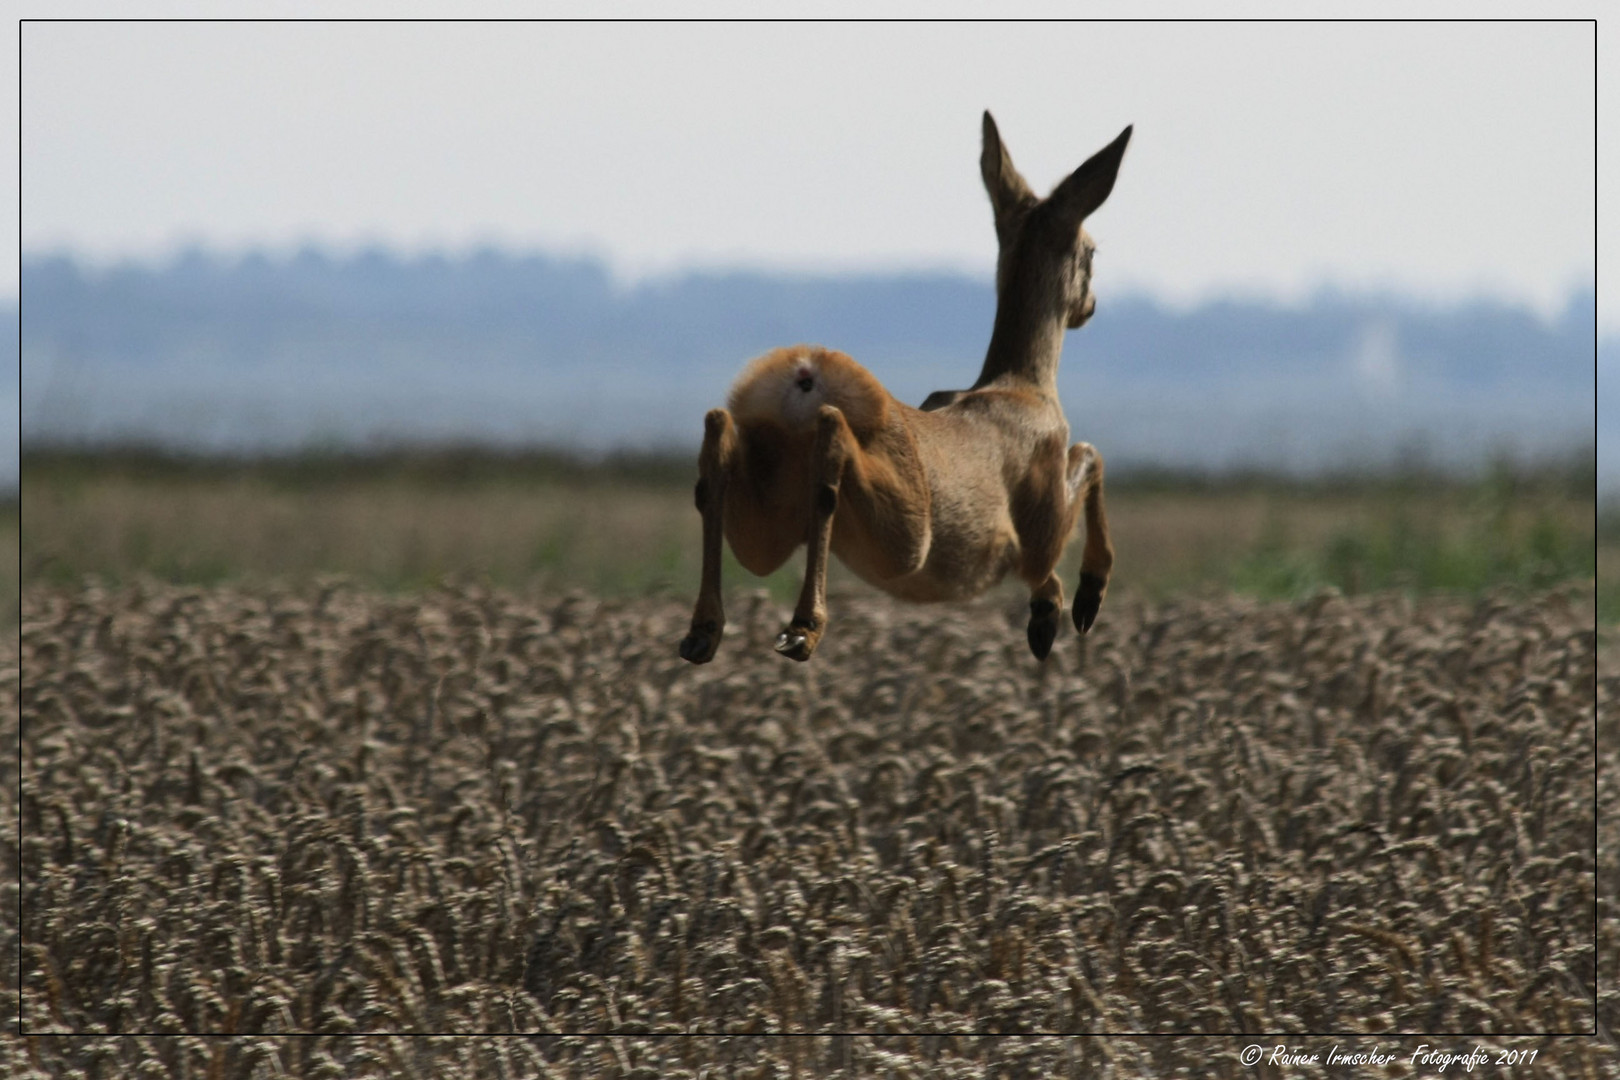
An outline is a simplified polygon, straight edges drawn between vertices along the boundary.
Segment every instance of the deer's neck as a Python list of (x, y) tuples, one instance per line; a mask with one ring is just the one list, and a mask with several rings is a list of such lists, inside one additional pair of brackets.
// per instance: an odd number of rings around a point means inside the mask
[(992, 334), (981, 373), (974, 388), (982, 387), (1002, 375), (1013, 375), (1033, 383), (1050, 393), (1056, 393), (1056, 375), (1063, 345), (1065, 326), (1062, 318), (1045, 311), (1031, 310), (1030, 304), (1009, 304), (1004, 296), (998, 305)]

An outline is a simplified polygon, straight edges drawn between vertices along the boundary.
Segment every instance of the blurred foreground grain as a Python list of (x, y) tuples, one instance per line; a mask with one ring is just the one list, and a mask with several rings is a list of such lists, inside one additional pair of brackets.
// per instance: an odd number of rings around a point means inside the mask
[[(1230, 600), (1110, 603), (1089, 640), (1065, 634), (1045, 666), (1027, 656), (1021, 603), (911, 609), (868, 597), (834, 598), (830, 632), (811, 665), (786, 663), (768, 645), (786, 611), (763, 593), (735, 596), (720, 657), (699, 669), (675, 657), (687, 607), (670, 600), (604, 601), (580, 594), (529, 601), (469, 586), (393, 598), (334, 584), (300, 589), (180, 588), (148, 583), (119, 589), (30, 587), (0, 663), (0, 714), (22, 769), (1, 786), (5, 851), (5, 1007), (29, 1038), (5, 1042), (8, 1075), (320, 1076), (694, 1076), (707, 1065), (738, 1075), (1024, 1076), (1253, 1075), (1235, 1056), (1251, 1040), (1190, 1037), (1242, 1031), (1488, 1033), (1444, 1042), (1540, 1048), (1531, 1076), (1613, 1076), (1618, 1061), (1608, 1038), (1523, 1038), (1620, 1024), (1619, 679), (1597, 679), (1590, 590), (1466, 601), (1320, 595), (1299, 604)], [(985, 1041), (1001, 1032), (1184, 1033), (1183, 1039)], [(551, 1034), (551, 1038), (460, 1042), (399, 1039), (406, 1032)], [(655, 1039), (651, 1035), (849, 1032), (815, 1040)], [(51, 1033), (266, 1034), (267, 1038), (51, 1038)], [(609, 1043), (576, 1035), (642, 1033)]]

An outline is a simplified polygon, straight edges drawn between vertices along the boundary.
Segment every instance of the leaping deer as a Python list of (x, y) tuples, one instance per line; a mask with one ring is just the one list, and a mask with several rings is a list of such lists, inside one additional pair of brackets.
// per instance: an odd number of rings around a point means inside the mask
[(1097, 615), (1114, 564), (1102, 499), (1103, 459), (1089, 443), (1071, 444), (1055, 381), (1066, 328), (1080, 327), (1095, 310), (1091, 276), (1095, 245), (1082, 224), (1110, 195), (1132, 128), (1128, 128), (1039, 200), (1016, 169), (989, 112), (983, 117), (982, 175), (992, 204), (999, 247), (995, 324), (981, 373), (969, 390), (935, 392), (917, 410), (894, 399), (871, 374), (844, 353), (807, 344), (777, 349), (749, 363), (731, 388), (727, 408), (707, 412), (695, 495), (704, 530), (701, 584), (689, 633), (680, 644), (680, 656), (696, 664), (713, 659), (725, 626), (719, 578), (723, 536), (744, 568), (763, 577), (781, 566), (801, 543), (808, 547), (804, 582), (793, 614), (774, 649), (793, 660), (808, 661), (826, 628), (825, 578), (829, 550), (864, 580), (905, 601), (961, 600), (980, 594), (1013, 570), (1032, 588), (1028, 643), (1038, 660), (1047, 657), (1059, 627), (1064, 592), (1054, 570), (1084, 506), (1086, 533), (1073, 616), (1078, 632), (1088, 633)]

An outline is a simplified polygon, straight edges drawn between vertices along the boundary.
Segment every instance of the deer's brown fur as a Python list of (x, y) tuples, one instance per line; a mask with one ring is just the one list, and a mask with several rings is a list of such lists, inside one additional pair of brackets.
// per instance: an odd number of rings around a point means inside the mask
[(1073, 618), (1080, 633), (1090, 631), (1114, 563), (1102, 498), (1103, 461), (1088, 443), (1069, 443), (1055, 382), (1065, 329), (1081, 326), (1096, 308), (1090, 284), (1093, 244), (1082, 223), (1110, 193), (1131, 128), (1080, 167), (1043, 200), (1036, 198), (1013, 165), (991, 117), (985, 113), (981, 171), (993, 207), (999, 246), (996, 319), (981, 375), (969, 390), (936, 392), (918, 409), (894, 399), (870, 373), (843, 353), (810, 344), (779, 348), (749, 363), (732, 387), (727, 407), (707, 414), (696, 497), (703, 520), (703, 568), (699, 596), (681, 656), (698, 664), (712, 659), (724, 629), (719, 573), (722, 539), (746, 569), (763, 576), (780, 567), (801, 543), (807, 546), (806, 574), (796, 609), (775, 648), (792, 659), (808, 660), (826, 627), (825, 560), (833, 553), (863, 579), (901, 599), (920, 602), (974, 597), (1013, 571), (1032, 588), (1029, 643), (1037, 658), (1047, 656), (1059, 624), (1064, 592), (1054, 570), (1082, 512), (1087, 529)]

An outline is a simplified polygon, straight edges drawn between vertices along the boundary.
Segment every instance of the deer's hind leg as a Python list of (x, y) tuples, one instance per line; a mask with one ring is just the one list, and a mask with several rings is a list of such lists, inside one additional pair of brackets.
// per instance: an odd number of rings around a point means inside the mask
[(695, 501), (702, 518), (702, 566), (700, 588), (688, 635), (680, 643), (679, 651), (682, 658), (698, 665), (713, 659), (720, 642), (725, 624), (720, 580), (724, 523), (723, 519), (726, 489), (735, 471), (739, 452), (739, 440), (735, 424), (726, 409), (713, 409), (705, 416), (705, 434), (699, 460), (699, 477), (695, 490)]
[(835, 514), (839, 515), (841, 555), (870, 580), (887, 580), (915, 572), (924, 565), (932, 543), (931, 498), (926, 476), (909, 435), (891, 432), (862, 448), (841, 409), (826, 403), (818, 408), (816, 436), (810, 464), (811, 513), (806, 534), (807, 549), (805, 579), (791, 621), (778, 637), (775, 648), (784, 655), (799, 661), (809, 660), (827, 625), (825, 586)]
[(809, 661), (826, 627), (825, 583), (833, 523), (846, 466), (862, 452), (843, 414), (836, 406), (825, 404), (818, 408), (816, 437), (811, 465), (811, 497), (813, 501), (807, 540), (805, 575), (798, 601), (789, 623), (779, 635), (774, 647), (781, 654), (797, 661)]
[(1114, 561), (1114, 551), (1109, 537), (1103, 495), (1104, 462), (1101, 455), (1089, 443), (1076, 443), (1069, 449), (1069, 480), (1072, 500), (1083, 503), (1086, 532), (1073, 615), (1076, 627), (1082, 635), (1088, 632), (1095, 620), (1108, 585)]

